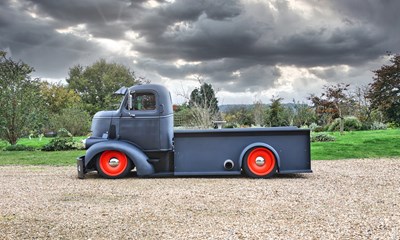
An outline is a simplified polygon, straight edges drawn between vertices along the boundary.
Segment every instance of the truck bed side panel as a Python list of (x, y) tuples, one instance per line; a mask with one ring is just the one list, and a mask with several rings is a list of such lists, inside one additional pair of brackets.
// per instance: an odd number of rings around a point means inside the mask
[[(174, 167), (175, 175), (211, 175), (240, 174), (242, 160), (240, 156), (243, 150), (251, 144), (259, 142), (267, 144), (274, 148), (279, 155), (280, 161), (279, 172), (311, 172), (310, 151), (310, 143), (309, 130), (293, 128), (263, 128), (259, 129), (236, 129), (206, 130), (176, 131), (174, 140), (175, 146), (175, 152)], [(231, 170), (225, 170), (223, 164), (228, 159), (233, 160), (235, 167)]]

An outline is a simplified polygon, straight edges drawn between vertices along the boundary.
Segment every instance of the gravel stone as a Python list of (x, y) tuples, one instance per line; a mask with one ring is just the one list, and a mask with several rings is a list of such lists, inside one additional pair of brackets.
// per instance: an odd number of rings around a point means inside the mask
[(322, 239), (400, 239), (400, 159), (359, 159), (361, 160), (312, 161), (313, 174), (297, 174), (278, 176), (271, 179), (251, 179), (243, 177), (162, 178), (150, 179), (137, 178), (134, 172), (126, 179), (110, 180), (99, 178), (96, 172), (88, 174), (85, 180), (78, 179), (75, 167), (29, 166), (0, 166), (0, 239)]

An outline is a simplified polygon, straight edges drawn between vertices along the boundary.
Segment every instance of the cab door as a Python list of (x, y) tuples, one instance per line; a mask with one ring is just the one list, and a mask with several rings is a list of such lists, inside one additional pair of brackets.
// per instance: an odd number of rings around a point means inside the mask
[(158, 101), (159, 101), (156, 91), (146, 90), (140, 90), (128, 94), (128, 98), (125, 105), (122, 109), (121, 114), (119, 134), (121, 140), (125, 140), (135, 144), (144, 150), (160, 150), (160, 144), (159, 136), (160, 132), (160, 114)]

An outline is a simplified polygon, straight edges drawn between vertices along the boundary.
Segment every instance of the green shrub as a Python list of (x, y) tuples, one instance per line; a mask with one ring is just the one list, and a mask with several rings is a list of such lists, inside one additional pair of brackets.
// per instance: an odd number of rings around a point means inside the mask
[(331, 142), (336, 140), (337, 139), (333, 136), (326, 133), (319, 133), (311, 135), (311, 142)]
[(20, 145), (11, 145), (6, 147), (2, 150), (7, 151), (35, 151), (35, 148), (30, 146)]
[(372, 130), (385, 130), (387, 129), (387, 125), (385, 123), (379, 122), (373, 122), (373, 123), (370, 128)]
[(311, 123), (309, 126), (309, 129), (314, 132), (318, 127), (321, 127), (319, 125), (315, 123)]
[(316, 132), (322, 132), (327, 131), (327, 128), (322, 126), (318, 126), (312, 129), (314, 130), (311, 131)]
[(72, 135), (68, 130), (64, 128), (60, 128), (57, 132), (57, 136), (62, 138), (65, 137), (72, 137)]
[(233, 123), (229, 123), (225, 124), (223, 128), (238, 128), (238, 125)]
[(43, 150), (41, 151), (57, 151), (72, 150), (79, 149), (78, 147), (77, 149), (77, 144), (72, 137), (58, 137), (53, 139), (41, 149)]
[(85, 135), (89, 132), (90, 126), (90, 115), (85, 111), (81, 109), (77, 108), (66, 108), (68, 109), (63, 109), (60, 113), (55, 115), (50, 118), (50, 126), (51, 130), (54, 130), (62, 128), (66, 129), (74, 136), (81, 136)]
[[(353, 116), (348, 116), (350, 117), (344, 117), (344, 131), (350, 131), (361, 130), (362, 126), (362, 124), (357, 118)], [(340, 118), (336, 118), (331, 124), (328, 129), (328, 131), (339, 131), (340, 129)]]

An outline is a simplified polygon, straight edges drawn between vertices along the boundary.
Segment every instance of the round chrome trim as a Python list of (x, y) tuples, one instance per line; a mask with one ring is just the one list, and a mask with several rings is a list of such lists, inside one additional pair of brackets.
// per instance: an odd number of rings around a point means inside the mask
[(117, 167), (119, 164), (119, 160), (116, 158), (111, 158), (109, 161), (109, 165), (112, 167)]
[(265, 161), (265, 159), (263, 157), (259, 156), (258, 156), (255, 161), (256, 161), (256, 165), (260, 166), (264, 165)]

